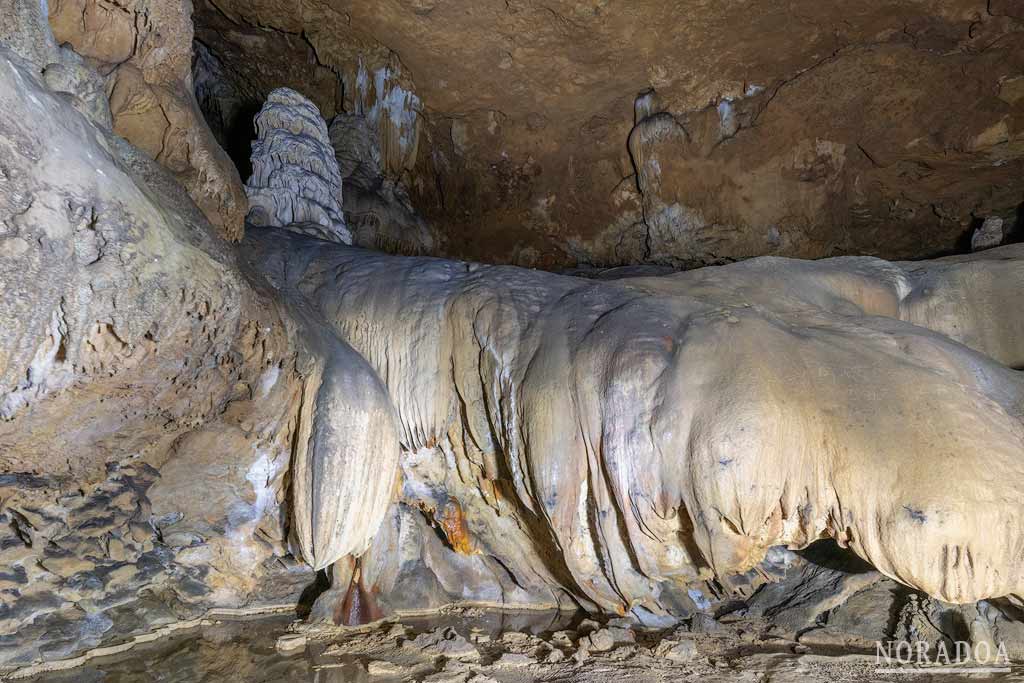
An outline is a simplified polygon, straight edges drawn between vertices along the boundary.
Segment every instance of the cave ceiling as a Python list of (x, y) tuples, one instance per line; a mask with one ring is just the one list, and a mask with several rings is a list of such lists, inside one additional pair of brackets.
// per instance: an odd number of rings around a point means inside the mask
[(1013, 221), (1023, 197), (1019, 178), (1024, 167), (1024, 50), (1020, 49), (1024, 12), (1012, 2), (874, 0), (856, 3), (787, 2), (632, 2), (383, 0), (379, 2), (200, 0), (195, 9), (196, 39), (222, 61), (224, 77), (249, 94), (249, 117), (272, 87), (300, 88), (324, 113), (384, 111), (402, 131), (381, 134), (389, 173), (405, 182), (415, 207), (430, 221), (444, 255), (549, 268), (653, 263), (681, 267), (719, 263), (765, 254), (805, 257), (866, 253), (893, 259), (928, 257), (962, 250), (972, 231), (989, 214)]

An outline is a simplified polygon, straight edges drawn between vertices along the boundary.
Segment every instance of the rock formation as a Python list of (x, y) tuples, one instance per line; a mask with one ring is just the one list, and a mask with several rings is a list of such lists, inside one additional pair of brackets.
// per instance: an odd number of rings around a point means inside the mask
[(271, 92), (256, 118), (258, 138), (252, 143), (252, 173), (245, 187), (250, 204), (247, 220), (255, 226), (285, 227), (326, 240), (351, 244), (352, 237), (346, 226), (341, 207), (342, 184), (339, 169), (329, 138), (326, 124), (313, 103), (293, 90), (281, 88)]
[(247, 205), (238, 172), (212, 135), (196, 103), (191, 80), (192, 40), (191, 2), (184, 0), (163, 1), (139, 0), (111, 3), (100, 0), (50, 0), (48, 4), (50, 23), (57, 42), (70, 45), (105, 77), (115, 131), (170, 171), (224, 238), (237, 242), (242, 233)]
[[(0, 675), (64, 663), (227, 615), (278, 610), (308, 618), (273, 648), (284, 659), (339, 626), (441, 610), (464, 616), (483, 607), (584, 610), (542, 637), (518, 632), (507, 614), (493, 642), (451, 629), (365, 629), (357, 639), (314, 653), (340, 669), (384, 643), (406, 650), (398, 662), (375, 658), (374, 675), (462, 681), (520, 667), (557, 666), (559, 680), (588, 680), (587, 662), (637, 661), (671, 681), (683, 666), (704, 676), (731, 658), (693, 635), (720, 631), (721, 649), (857, 648), (885, 639), (1008, 644), (1013, 657), (1024, 658), (1024, 325), (1024, 245), (985, 246), (1018, 238), (1020, 144), (1019, 12), (993, 0), (981, 16), (960, 5), (872, 0), (833, 31), (756, 59), (758, 46), (777, 46), (782, 24), (829, 26), (830, 8), (801, 0), (783, 16), (763, 3), (700, 10), (698, 29), (676, 21), (687, 6), (507, 2), (459, 10), (440, 2), (353, 4), (200, 3), (202, 46), (193, 53), (187, 2), (53, 0), (45, 26), (44, 5), (13, 0), (0, 21), (0, 530)], [(215, 139), (232, 140), (258, 97), (248, 227), (243, 238), (241, 186)], [(859, 251), (917, 255), (956, 246), (961, 255), (907, 263), (857, 255), (805, 261), (776, 255)], [(447, 250), (574, 268), (575, 275), (431, 257)], [(449, 41), (463, 27), (470, 47), (482, 36), (520, 36), (478, 56)], [(247, 50), (282, 44), (281, 63), (243, 65)], [(190, 73), (218, 135), (199, 119)], [(884, 75), (902, 94), (870, 87), (865, 74)], [(311, 100), (278, 81), (301, 81), (308, 69)], [(678, 26), (697, 46), (664, 47)], [(500, 91), (481, 68), (510, 72)], [(675, 268), (749, 257), (741, 262), (676, 272)], [(933, 106), (939, 88), (950, 89), (949, 108)]]
[(384, 158), (377, 141), (378, 136), (372, 122), (362, 115), (339, 114), (330, 122), (329, 133), (343, 180), (345, 215), (353, 234), (353, 244), (393, 253), (414, 254), (428, 254), (436, 252), (436, 244), (433, 234), (423, 219), (416, 213), (405, 189), (385, 173), (382, 164)]
[[(758, 565), (772, 545), (802, 546), (824, 536), (850, 548), (886, 575), (947, 602), (964, 603), (1022, 592), (1019, 496), (1024, 489), (1024, 380), (1011, 367), (1024, 366), (1023, 315), (1011, 302), (1024, 277), (1021, 249), (984, 252), (988, 258), (903, 266), (863, 257), (811, 263), (770, 258), (669, 276), (598, 282), (517, 269), (381, 256), (343, 248), (326, 249), (278, 234), (260, 234), (247, 241), (253, 260), (305, 293), (337, 333), (379, 372), (396, 407), (403, 450), (403, 505), (427, 511), (471, 572), (475, 554), (495, 560), (533, 600), (563, 592), (584, 604), (619, 613), (637, 608), (669, 615), (695, 583), (714, 578), (720, 585)], [(389, 548), (362, 563), (359, 580), (388, 596), (404, 546), (386, 524), (381, 541)]]
[[(66, 96), (48, 91), (26, 63), (0, 45), (0, 129), (4, 132), (0, 155), (0, 287), (9, 294), (0, 305), (0, 491), (0, 667), (65, 658), (102, 643), (123, 640), (178, 620), (196, 618), (213, 609), (295, 604), (313, 573), (290, 557), (290, 532), (313, 563), (320, 553), (360, 552), (387, 510), (398, 451), (390, 404), (374, 372), (331, 334), (322, 340), (298, 308), (289, 312), (262, 280), (252, 285), (240, 271), (234, 254), (189, 200), (173, 176), (140, 151), (78, 112)], [(305, 471), (313, 481), (298, 516), (287, 503), (287, 484)], [(332, 532), (328, 539), (308, 533), (311, 526)], [(357, 433), (380, 443), (359, 445)], [(331, 481), (332, 490), (320, 492), (318, 481)], [(338, 433), (346, 434), (344, 448), (335, 447)], [(336, 488), (347, 477), (351, 492)]]
[[(391, 101), (401, 116), (382, 118), (381, 149), (406, 134), (404, 152), (392, 155), (387, 173), (400, 172), (416, 212), (440, 232), (435, 255), (548, 268), (656, 263), (690, 267), (768, 254), (804, 258), (867, 254), (887, 258), (926, 258), (966, 250), (977, 216), (1000, 216), (1014, 226), (1021, 199), (1017, 181), (1024, 171), (1024, 53), (1020, 47), (1024, 18), (1011, 2), (868, 0), (852, 12), (812, 0), (784, 6), (765, 0), (736, 5), (644, 0), (628, 3), (512, 0), (465, 8), (461, 3), (435, 1), (364, 3), (306, 0), (300, 4), (217, 0), (214, 12), (199, 0), (196, 26), (210, 52), (224, 58), (226, 81), (242, 86), (259, 80), (245, 55), (265, 54), (272, 43), (284, 62), (258, 69), (269, 88), (297, 84), (272, 77), (304, 68), (313, 75), (307, 94), (348, 114), (382, 113)], [(331, 67), (345, 84), (339, 108), (336, 85), (320, 74)], [(652, 91), (644, 114), (636, 117), (637, 96)], [(418, 134), (412, 134), (409, 92), (414, 95)], [(315, 58), (293, 46), (308, 45)]]
[(977, 228), (972, 236), (971, 243), (971, 251), (979, 251), (998, 246), (1003, 242), (1005, 236), (1003, 219), (999, 217), (989, 217), (984, 220), (981, 225)]

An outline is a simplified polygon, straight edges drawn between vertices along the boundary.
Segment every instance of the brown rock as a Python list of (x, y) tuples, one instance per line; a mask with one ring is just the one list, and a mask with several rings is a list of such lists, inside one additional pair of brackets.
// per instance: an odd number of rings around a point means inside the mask
[[(541, 5), (514, 0), (465, 8), (459, 3), (347, 3), (222, 0), (215, 3), (229, 18), (202, 9), (197, 20), (213, 54), (223, 55), (229, 80), (243, 84), (261, 75), (269, 92), (311, 60), (289, 42), (298, 32), (307, 37), (319, 64), (333, 67), (345, 81), (345, 111), (379, 115), (398, 82), (431, 116), (385, 121), (378, 131), (387, 175), (404, 177), (416, 210), (443, 232), (434, 249), (455, 256), (540, 266), (656, 262), (675, 266), (714, 263), (763, 254), (809, 257), (865, 252), (888, 258), (918, 257), (955, 249), (977, 215), (1012, 215), (1020, 199), (1018, 179), (1024, 171), (1024, 111), (1016, 104), (1014, 80), (1024, 69), (1020, 12), (1007, 0), (984, 12), (971, 0), (869, 0), (854, 11), (810, 0), (783, 7), (766, 0), (733, 5), (645, 0), (624, 4), (559, 0)], [(252, 54), (265, 54), (273, 42), (287, 64), (245, 68), (245, 39), (258, 34)], [(310, 96), (326, 101), (337, 90), (312, 67)], [(389, 50), (401, 55), (401, 68), (388, 61)]]
[(89, 59), (102, 73), (107, 74), (114, 130), (174, 173), (209, 220), (227, 240), (237, 240), (241, 237), (247, 204), (237, 171), (224, 151), (218, 146), (200, 112), (191, 87), (191, 62), (192, 42), (191, 3), (180, 0), (157, 2), (150, 0), (130, 0), (124, 3), (109, 3), (102, 0), (55, 0), (49, 4), (49, 19), (57, 41), (70, 44), (78, 54)]

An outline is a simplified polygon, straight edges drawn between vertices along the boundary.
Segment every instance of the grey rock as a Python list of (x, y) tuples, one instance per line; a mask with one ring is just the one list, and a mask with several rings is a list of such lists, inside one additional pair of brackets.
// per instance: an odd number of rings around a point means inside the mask
[(434, 631), (418, 635), (417, 637), (403, 644), (404, 648), (437, 656), (442, 656), (453, 659), (467, 661), (480, 659), (480, 653), (476, 647), (453, 629), (449, 628), (441, 628)]
[(1011, 661), (1016, 663), (1024, 662), (1024, 610), (1004, 598), (988, 601), (981, 601), (975, 606), (965, 606), (961, 607), (971, 635), (972, 643), (987, 640), (993, 653), (998, 649), (999, 644), (1002, 644)]
[(721, 624), (710, 615), (700, 612), (692, 616), (687, 625), (689, 631), (695, 633), (714, 633), (722, 628)]
[(431, 254), (435, 249), (435, 239), (426, 222), (417, 214), (401, 181), (387, 176), (383, 170), (378, 131), (368, 119), (358, 114), (338, 114), (331, 122), (329, 129), (330, 141), (334, 149), (343, 181), (343, 203), (345, 215), (355, 245), (403, 254)]
[(971, 243), (971, 252), (981, 251), (999, 246), (1003, 241), (1005, 237), (1004, 228), (1004, 220), (999, 217), (992, 216), (985, 219), (980, 227), (976, 229), (972, 236)]
[(544, 659), (545, 663), (551, 664), (560, 662), (565, 659), (565, 653), (559, 649), (555, 648), (548, 652)]
[(874, 648), (876, 643), (889, 639), (894, 609), (907, 589), (901, 587), (893, 581), (886, 579), (856, 593), (828, 614), (823, 626), (806, 631), (799, 636), (800, 642), (810, 645), (843, 647)]
[(257, 227), (282, 227), (320, 239), (351, 244), (352, 237), (346, 226), (341, 204), (342, 194), (341, 177), (324, 121), (315, 105), (302, 95), (288, 88), (278, 88), (270, 93), (266, 102), (256, 118), (257, 137), (252, 146), (252, 174), (245, 186), (250, 205), (247, 221)]
[(749, 601), (747, 617), (763, 617), (771, 620), (778, 634), (793, 635), (819, 625), (825, 614), (840, 605), (853, 595), (883, 579), (882, 575), (859, 562), (854, 572), (835, 569), (812, 563), (807, 563), (784, 580), (763, 586)]
[(5, 0), (4, 8), (0, 15), (0, 44), (7, 47), (40, 71), (48, 64), (58, 61), (58, 48), (51, 31), (46, 13), (46, 3), (38, 0)]
[(286, 634), (278, 638), (275, 648), (279, 653), (288, 656), (296, 655), (304, 651), (307, 645), (307, 637), (302, 634)]
[(675, 662), (686, 663), (693, 661), (699, 656), (698, 649), (695, 642), (688, 639), (677, 641), (664, 641), (655, 651), (655, 653)]
[(610, 629), (600, 629), (582, 639), (581, 643), (585, 642), (589, 651), (594, 652), (605, 652), (614, 648), (616, 644), (616, 640)]
[(45, 82), (53, 91), (66, 94), (73, 107), (93, 122), (98, 127), (108, 131), (113, 127), (113, 121), (105, 81), (96, 71), (87, 65), (81, 56), (66, 46), (59, 48), (60, 61), (47, 64), (42, 73)]
[(501, 668), (506, 668), (527, 666), (536, 662), (536, 660), (528, 655), (520, 653), (503, 653), (498, 659), (493, 662), (493, 666)]

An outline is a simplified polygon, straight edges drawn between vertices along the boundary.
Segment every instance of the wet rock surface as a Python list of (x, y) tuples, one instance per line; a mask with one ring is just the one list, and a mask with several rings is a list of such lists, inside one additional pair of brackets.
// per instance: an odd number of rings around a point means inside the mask
[[(186, 557), (185, 549), (209, 549), (206, 538), (176, 530), (182, 524), (183, 514), (155, 515), (149, 495), (161, 475), (143, 462), (133, 466), (109, 465), (106, 480), (77, 490), (60, 478), (12, 474), (0, 475), (0, 564), (5, 569), (0, 576), (0, 667), (18, 667), (37, 661), (64, 660), (101, 645), (115, 645), (168, 626), (202, 617), (215, 601), (216, 569), (208, 563), (198, 564)], [(300, 564), (284, 565), (272, 561), (261, 572), (268, 583), (252, 594), (250, 604), (292, 604), (311, 580), (311, 573)]]
[[(654, 630), (632, 627), (628, 641), (600, 651), (588, 651), (579, 630), (580, 616), (569, 613), (521, 612), (517, 613), (479, 612), (426, 619), (414, 618), (351, 629), (311, 627), (282, 618), (241, 621), (217, 619), (158, 643), (142, 645), (127, 653), (96, 659), (77, 669), (26, 679), (44, 681), (180, 681), (213, 680), (220, 676), (253, 683), (286, 682), (433, 682), (437, 681), (523, 683), (530, 681), (594, 682), (747, 681), (754, 682), (903, 680), (908, 672), (885, 673), (874, 652), (853, 648), (802, 646), (789, 639), (757, 635), (765, 623), (757, 620), (738, 620), (723, 624), (714, 635), (689, 633), (686, 629)], [(989, 676), (988, 680), (1016, 680), (1024, 671), (1007, 666)], [(960, 679), (946, 671), (941, 680)]]

